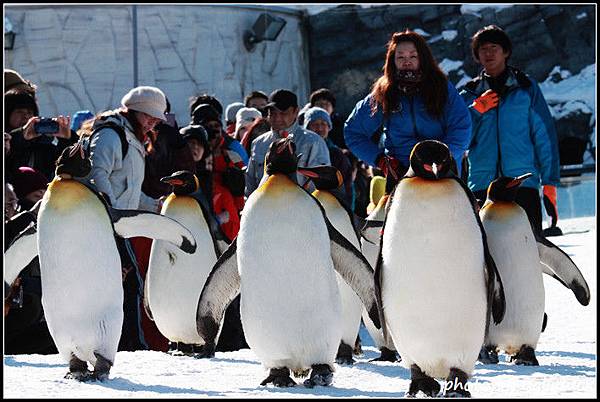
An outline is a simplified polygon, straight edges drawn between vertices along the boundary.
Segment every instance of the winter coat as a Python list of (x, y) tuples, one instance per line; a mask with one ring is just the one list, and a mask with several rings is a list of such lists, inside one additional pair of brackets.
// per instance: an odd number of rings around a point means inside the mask
[(383, 152), (378, 143), (373, 141), (371, 137), (383, 125), (383, 135), (379, 143), (382, 143), (387, 155), (395, 157), (403, 166), (408, 167), (410, 154), (414, 146), (422, 140), (432, 139), (444, 142), (449, 148), (460, 169), (460, 162), (469, 142), (471, 133), (471, 120), (468, 111), (454, 86), (448, 81), (448, 98), (442, 115), (439, 119), (432, 116), (427, 112), (421, 96), (417, 95), (412, 97), (400, 96), (400, 103), (398, 108), (392, 112), (389, 118), (385, 119), (381, 105), (377, 107), (375, 114), (371, 116), (370, 94), (358, 102), (345, 123), (344, 132), (346, 143), (353, 154), (370, 165), (374, 167), (377, 156)]
[[(522, 187), (539, 188), (540, 184), (558, 185), (560, 180), (558, 147), (554, 122), (544, 98), (537, 83), (519, 70), (509, 67), (509, 75), (506, 82), (506, 91), (500, 98), (499, 105), (483, 114), (469, 106), (473, 124), (473, 132), (468, 154), (469, 171), (468, 178), (468, 186), (473, 191), (485, 190), (494, 179), (500, 176), (519, 176), (526, 173), (533, 173), (533, 176), (523, 182)], [(467, 83), (460, 93), (466, 104), (471, 105), (474, 100), (491, 87), (482, 74)]]
[[(298, 167), (305, 167), (321, 165), (331, 165), (329, 151), (325, 142), (319, 135), (309, 130), (303, 128), (295, 122), (291, 127), (287, 129), (288, 137), (292, 139), (296, 146), (296, 155), (302, 154), (298, 162)], [(251, 150), (251, 154), (246, 173), (246, 186), (245, 193), (247, 197), (260, 185), (264, 171), (265, 157), (271, 143), (282, 137), (278, 132), (271, 130), (256, 138), (252, 143)], [(304, 186), (309, 179), (297, 173), (297, 181), (299, 185)], [(314, 185), (310, 181), (307, 190), (311, 192), (315, 190)]]
[[(158, 200), (149, 197), (142, 192), (142, 183), (144, 179), (146, 150), (144, 146), (137, 138), (133, 132), (133, 128), (127, 119), (119, 113), (111, 113), (105, 120), (111, 121), (125, 128), (126, 138), (129, 145), (125, 157), (122, 156), (121, 141), (118, 133), (109, 127), (98, 130), (90, 139), (90, 146), (92, 170), (86, 179), (92, 183), (100, 191), (107, 195), (113, 207), (123, 209), (139, 209), (153, 211), (158, 211)], [(92, 129), (103, 122), (97, 118)]]

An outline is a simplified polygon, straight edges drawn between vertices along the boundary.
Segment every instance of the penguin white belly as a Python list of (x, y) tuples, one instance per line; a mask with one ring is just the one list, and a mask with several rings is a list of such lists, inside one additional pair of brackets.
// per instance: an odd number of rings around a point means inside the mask
[(458, 183), (452, 180), (441, 180), (431, 184), (419, 179), (403, 179), (397, 189), (387, 219), (383, 242), (382, 300), (385, 314), (395, 346), (407, 367), (414, 362), (427, 374), (433, 377), (445, 378), (452, 367), (459, 368), (470, 376), (484, 338), (487, 306), (482, 236), (468, 198)]
[(545, 302), (544, 287), (537, 245), (525, 212), (517, 206), (509, 207), (495, 207), (482, 210), (482, 222), (486, 231), (490, 252), (496, 264), (502, 280), (506, 299), (506, 309), (503, 321), (496, 326), (491, 322), (486, 344), (495, 345), (509, 354), (516, 354), (523, 344), (536, 348), (541, 331)]
[[(336, 276), (341, 296), (342, 310), (342, 341), (353, 348), (360, 328), (361, 315), (363, 307), (361, 300), (356, 293), (336, 271)], [(326, 214), (332, 225), (353, 245), (360, 251), (360, 244), (347, 212), (342, 207), (334, 196), (329, 193), (321, 191), (316, 191), (315, 197), (320, 201), (326, 212)]]
[[(333, 364), (341, 336), (341, 302), (332, 261), (328, 233), (321, 213), (315, 200), (292, 183), (280, 183), (269, 192), (269, 181), (254, 192), (246, 203), (237, 240), (237, 259), (241, 282), (241, 317), (246, 339), (251, 348), (267, 368), (287, 367), (293, 371), (307, 369), (313, 364)], [(270, 179), (284, 181), (288, 179), (272, 175)]]
[(67, 194), (48, 191), (38, 214), (38, 246), (43, 291), (42, 302), (49, 330), (61, 355), (68, 361), (73, 352), (79, 359), (95, 363), (94, 351), (114, 362), (121, 331), (123, 318), (123, 298), (121, 265), (112, 227), (106, 208), (95, 195), (81, 185), (71, 183), (65, 187), (82, 186)]
[(161, 214), (174, 219), (190, 230), (194, 236), (197, 246), (196, 251), (192, 254), (185, 253), (167, 241), (159, 240), (153, 240), (146, 280), (148, 281), (147, 288), (148, 303), (155, 323), (160, 332), (171, 341), (192, 344), (205, 344), (197, 331), (196, 322), (196, 314), (199, 298), (207, 278), (217, 259), (209, 227), (196, 200), (187, 196), (170, 196), (163, 206)]

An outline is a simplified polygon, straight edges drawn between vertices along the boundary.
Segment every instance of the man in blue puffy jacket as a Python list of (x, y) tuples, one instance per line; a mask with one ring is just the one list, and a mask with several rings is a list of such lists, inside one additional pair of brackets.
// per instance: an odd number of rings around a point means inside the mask
[(468, 152), (468, 186), (482, 203), (486, 196), (486, 191), (491, 181), (501, 176), (517, 176), (532, 172), (532, 177), (524, 181), (517, 195), (516, 202), (524, 208), (533, 227), (538, 233), (542, 233), (542, 215), (539, 188), (543, 186), (544, 201), (554, 227), (558, 216), (556, 205), (556, 187), (560, 180), (557, 137), (552, 116), (537, 83), (521, 71), (506, 64), (512, 52), (511, 40), (502, 29), (492, 24), (480, 30), (473, 36), (471, 45), (474, 59), (484, 67), (479, 76), (467, 83), (460, 93), (471, 112), (473, 130)]

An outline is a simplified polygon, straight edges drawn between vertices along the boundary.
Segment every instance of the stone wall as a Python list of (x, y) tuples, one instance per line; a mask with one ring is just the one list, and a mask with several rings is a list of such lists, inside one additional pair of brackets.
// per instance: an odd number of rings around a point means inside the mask
[[(304, 40), (305, 34), (299, 13), (277, 7), (206, 5), (169, 5), (137, 5), (138, 61), (138, 85), (150, 85), (160, 87), (167, 95), (180, 125), (189, 122), (189, 97), (205, 92), (217, 96), (225, 107), (230, 103), (243, 100), (244, 95), (256, 89), (269, 93), (276, 88), (284, 87), (295, 91), (301, 99), (306, 98), (309, 90), (307, 49)], [(5, 6), (5, 15), (10, 21), (16, 34), (14, 50), (4, 50), (5, 68), (15, 69), (38, 86), (38, 94), (41, 113), (46, 116), (69, 114), (86, 109), (96, 112), (119, 106), (121, 97), (134, 85), (133, 31), (132, 6), (126, 5), (94, 6), (61, 5), (38, 5), (26, 6)], [(258, 15), (266, 11), (286, 19), (287, 23), (277, 40), (259, 43), (253, 52), (246, 51), (242, 39), (244, 30), (251, 28)]]
[[(309, 40), (312, 90), (323, 87), (330, 88), (337, 96), (337, 111), (343, 116), (347, 116), (358, 101), (367, 95), (373, 83), (382, 73), (387, 42), (394, 32), (409, 28), (425, 35), (436, 59), (448, 73), (449, 79), (458, 87), (479, 73), (478, 66), (472, 58), (470, 44), (472, 35), (481, 28), (490, 24), (500, 25), (507, 32), (513, 43), (513, 54), (509, 63), (522, 69), (541, 83), (548, 79), (556, 66), (574, 76), (587, 66), (595, 64), (596, 5), (521, 5), (480, 8), (470, 11), (466, 6), (457, 5), (389, 5), (364, 8), (354, 5), (343, 5), (309, 16)], [(595, 112), (584, 108), (565, 115), (556, 116), (561, 140), (564, 136), (577, 136), (586, 140), (595, 132)], [(553, 80), (558, 81), (562, 79), (561, 74), (554, 74)], [(594, 109), (593, 99), (589, 108)]]

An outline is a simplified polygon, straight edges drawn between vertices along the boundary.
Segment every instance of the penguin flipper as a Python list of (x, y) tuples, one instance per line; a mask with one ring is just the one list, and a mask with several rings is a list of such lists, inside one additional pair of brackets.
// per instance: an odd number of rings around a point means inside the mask
[(174, 219), (153, 212), (137, 210), (119, 209), (108, 207), (109, 212), (113, 223), (115, 232), (120, 236), (125, 238), (136, 237), (140, 236), (155, 239), (165, 240), (175, 245), (188, 254), (194, 253), (196, 249), (196, 242), (192, 233), (186, 228)]
[(237, 237), (230, 245), (228, 249), (219, 257), (207, 279), (199, 299), (196, 316), (196, 323), (198, 334), (205, 340), (206, 344), (216, 344), (216, 340), (225, 311), (231, 302), (236, 298), (239, 293), (240, 287), (240, 278), (237, 263)]
[(363, 303), (373, 323), (377, 329), (381, 328), (375, 295), (373, 275), (373, 271), (369, 263), (359, 250), (340, 233), (333, 226), (325, 216), (325, 218), (330, 238), (331, 252), (334, 268), (357, 294)]
[(150, 320), (154, 321), (150, 307), (148, 299), (148, 286), (149, 281), (144, 279), (143, 305), (144, 309), (146, 313), (146, 314)]
[(37, 229), (35, 224), (30, 224), (27, 228), (20, 232), (18, 236), (13, 240), (4, 254), (4, 275), (5, 289), (7, 284), (10, 286), (15, 280), (23, 269), (38, 255), (37, 236)]
[(548, 240), (536, 234), (536, 238), (542, 272), (556, 279), (566, 287), (572, 290), (576, 298), (581, 305), (587, 306), (590, 301), (590, 291), (587, 283), (581, 272), (573, 261), (567, 254), (554, 244)]
[(488, 318), (489, 316), (489, 309), (496, 325), (502, 321), (504, 317), (506, 306), (505, 294), (500, 274), (489, 250), (484, 230), (480, 220), (477, 216), (483, 236), (485, 267), (486, 282), (488, 298)]

